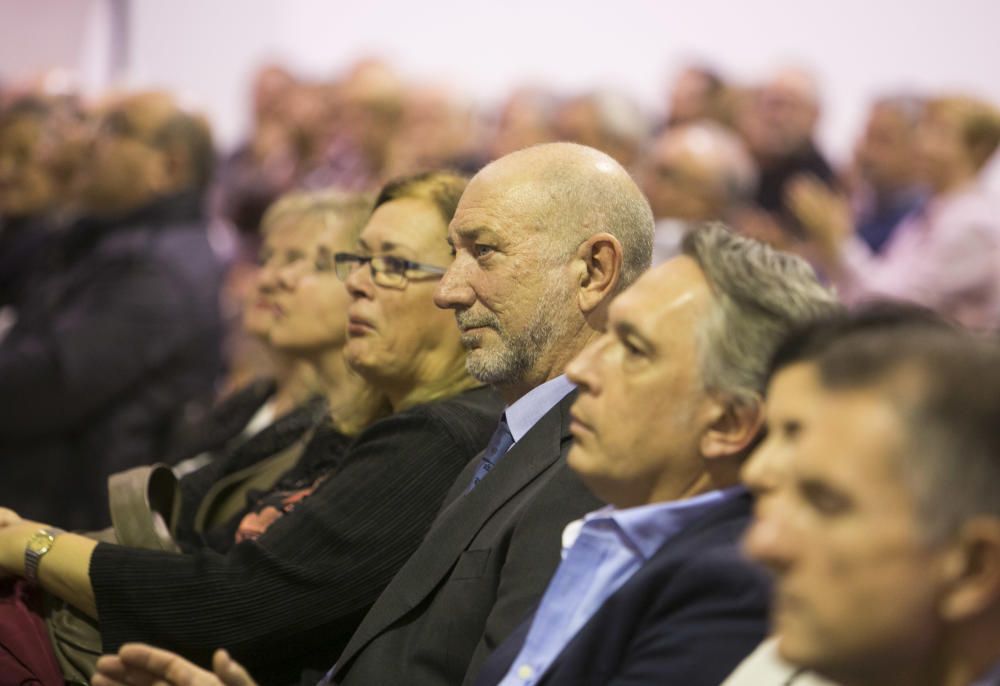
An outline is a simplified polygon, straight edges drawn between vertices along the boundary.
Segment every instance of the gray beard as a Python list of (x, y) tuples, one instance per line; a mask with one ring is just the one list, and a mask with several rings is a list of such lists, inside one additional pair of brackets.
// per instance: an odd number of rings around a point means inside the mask
[(490, 312), (477, 316), (462, 312), (456, 314), (457, 323), (464, 329), (479, 326), (490, 328), (497, 332), (498, 344), (495, 349), (488, 352), (481, 348), (475, 348), (476, 338), (463, 334), (462, 342), (468, 351), (466, 367), (470, 375), (485, 384), (500, 386), (518, 383), (527, 378), (537, 365), (539, 359), (559, 337), (557, 325), (565, 321), (566, 308), (573, 306), (558, 288), (550, 288), (545, 290), (537, 306), (531, 321), (524, 331), (516, 333), (509, 332), (501, 324), (496, 315)]

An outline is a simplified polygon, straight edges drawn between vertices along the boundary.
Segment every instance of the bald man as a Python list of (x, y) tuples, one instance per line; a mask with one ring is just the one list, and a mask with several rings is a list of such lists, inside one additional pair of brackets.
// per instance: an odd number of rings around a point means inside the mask
[(812, 75), (798, 68), (785, 68), (777, 72), (753, 93), (740, 123), (741, 131), (758, 164), (760, 174), (755, 200), (761, 212), (758, 219), (772, 224), (774, 230), (801, 236), (803, 229), (789, 210), (787, 192), (791, 181), (803, 175), (817, 177), (823, 184), (831, 186), (835, 183), (835, 175), (829, 163), (815, 142), (815, 134), (821, 111), (818, 87)]
[(507, 406), (501, 425), (482, 458), (474, 460), (456, 482), (428, 536), (369, 612), (327, 679), (329, 683), (371, 686), (375, 684), (453, 685), (471, 681), (483, 659), (520, 622), (540, 596), (559, 561), (561, 533), (566, 524), (600, 505), (564, 463), (570, 445), (569, 408), (575, 395), (563, 372), (567, 363), (604, 330), (611, 298), (635, 280), (650, 264), (653, 222), (649, 205), (626, 171), (609, 156), (584, 146), (558, 142), (513, 153), (487, 166), (469, 182), (448, 232), (456, 257), (438, 286), (434, 301), (441, 307), (453, 309), (467, 349), (469, 373), (499, 390)]
[(652, 264), (659, 264), (679, 254), (681, 242), (685, 234), (704, 221), (731, 221), (736, 213), (752, 200), (756, 188), (757, 174), (755, 162), (741, 140), (730, 130), (713, 122), (703, 121), (689, 124), (680, 124), (667, 129), (655, 140), (640, 165), (638, 179), (650, 202), (656, 221)]
[[(611, 300), (649, 267), (654, 219), (646, 199), (625, 170), (608, 155), (578, 144), (554, 143), (512, 153), (485, 167), (468, 183), (448, 232), (456, 257), (438, 286), (434, 301), (441, 307), (453, 309), (468, 353), (467, 366), (472, 376), (495, 387), (505, 400), (506, 411), (486, 451), (471, 462), (456, 481), (425, 540), (380, 596), (322, 683), (371, 686), (452, 686), (471, 681), (485, 657), (515, 628), (538, 601), (560, 559), (561, 536), (565, 525), (602, 505), (567, 467), (565, 459), (571, 444), (569, 408), (575, 398), (574, 385), (565, 378), (564, 366), (605, 330)], [(121, 654), (135, 668), (144, 664), (172, 684), (244, 684), (243, 676), (227, 678), (231, 665), (220, 655), (215, 676), (168, 654), (144, 648), (124, 648)], [(131, 683), (119, 658), (106, 658), (100, 667), (114, 680), (95, 679), (94, 684)]]

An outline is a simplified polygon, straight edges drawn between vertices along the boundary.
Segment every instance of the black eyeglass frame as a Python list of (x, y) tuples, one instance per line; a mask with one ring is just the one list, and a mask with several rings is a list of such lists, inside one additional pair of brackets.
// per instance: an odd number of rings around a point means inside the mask
[(408, 272), (420, 272), (436, 276), (442, 276), (448, 268), (413, 261), (396, 256), (386, 255), (365, 256), (352, 253), (338, 252), (333, 255), (334, 270), (338, 278), (344, 281), (358, 268), (366, 264), (370, 265), (375, 283), (380, 285), (398, 288), (404, 287), (411, 278)]

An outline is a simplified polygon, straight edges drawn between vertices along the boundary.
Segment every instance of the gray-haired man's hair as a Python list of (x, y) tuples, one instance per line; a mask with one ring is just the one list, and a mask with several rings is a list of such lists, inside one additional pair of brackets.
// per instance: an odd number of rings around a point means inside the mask
[(779, 344), (790, 331), (840, 308), (832, 293), (821, 285), (811, 267), (801, 258), (775, 250), (758, 241), (736, 235), (721, 223), (707, 223), (686, 234), (681, 251), (696, 261), (710, 284), (716, 303), (715, 310), (702, 331), (702, 376), (706, 388), (731, 394), (737, 401), (763, 394), (770, 359)]

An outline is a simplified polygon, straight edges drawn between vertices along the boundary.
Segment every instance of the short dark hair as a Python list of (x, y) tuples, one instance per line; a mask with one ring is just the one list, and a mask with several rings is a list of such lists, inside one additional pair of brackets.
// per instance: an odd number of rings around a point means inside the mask
[(436, 208), (446, 225), (450, 223), (455, 213), (459, 200), (469, 181), (467, 176), (448, 170), (435, 170), (398, 178), (390, 181), (382, 188), (376, 198), (373, 210), (393, 200), (408, 198), (424, 200), (432, 204)]
[(917, 501), (925, 534), (934, 543), (955, 532), (968, 517), (985, 514), (1000, 517), (1000, 348), (995, 341), (984, 339), (956, 327), (931, 312), (915, 306), (884, 303), (859, 312), (816, 323), (790, 337), (776, 355), (772, 373), (798, 361), (815, 363), (822, 386), (832, 391), (883, 388), (902, 418), (907, 436), (903, 477)]
[(771, 358), (766, 377), (768, 382), (780, 370), (795, 363), (817, 360), (831, 345), (852, 337), (872, 332), (882, 335), (889, 331), (899, 329), (909, 330), (924, 327), (948, 329), (954, 325), (936, 312), (920, 305), (896, 301), (874, 300), (852, 311), (832, 309), (823, 316), (816, 317), (792, 329), (779, 344)]
[(181, 146), (187, 150), (189, 158), (192, 190), (200, 194), (205, 193), (212, 181), (216, 161), (213, 140), (210, 127), (202, 116), (180, 111), (169, 118), (155, 134), (151, 143), (160, 149), (169, 149), (175, 146)]

